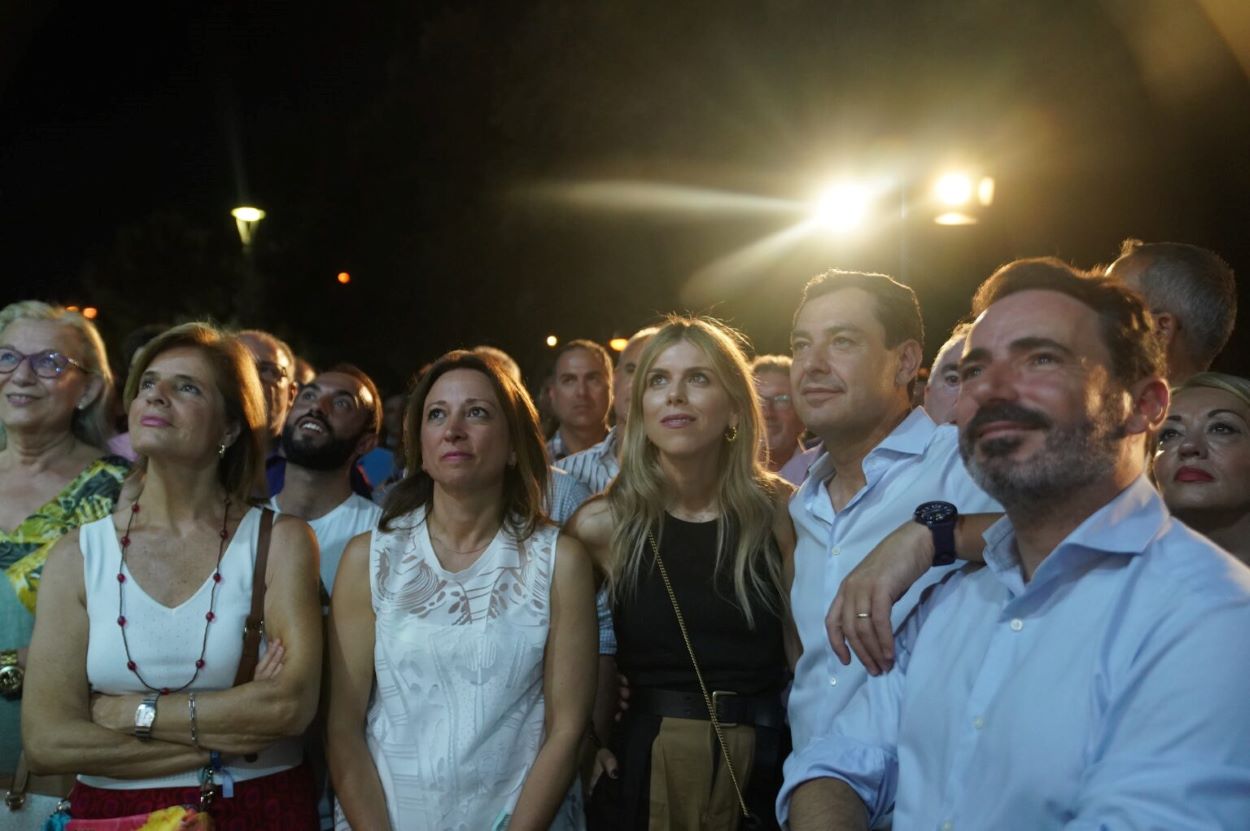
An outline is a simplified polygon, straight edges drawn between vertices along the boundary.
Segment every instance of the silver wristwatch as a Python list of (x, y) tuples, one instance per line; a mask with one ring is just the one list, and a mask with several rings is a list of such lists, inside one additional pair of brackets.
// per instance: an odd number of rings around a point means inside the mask
[(156, 708), (159, 694), (153, 694), (144, 698), (135, 711), (135, 736), (142, 741), (149, 741), (152, 737), (152, 730), (156, 717), (157, 712)]

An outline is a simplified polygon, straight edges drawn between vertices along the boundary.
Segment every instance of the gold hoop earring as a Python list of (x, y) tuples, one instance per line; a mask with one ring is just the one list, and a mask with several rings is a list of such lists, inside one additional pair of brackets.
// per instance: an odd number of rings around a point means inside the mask
[(727, 442), (732, 443), (737, 440), (738, 430), (736, 426), (730, 425), (726, 430), (724, 435)]

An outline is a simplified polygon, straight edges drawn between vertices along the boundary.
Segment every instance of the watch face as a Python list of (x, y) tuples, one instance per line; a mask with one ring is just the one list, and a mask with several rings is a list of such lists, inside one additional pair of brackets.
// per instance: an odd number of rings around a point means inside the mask
[(155, 720), (156, 714), (156, 709), (149, 704), (145, 703), (137, 710), (135, 719), (136, 727), (151, 727)]
[(934, 525), (949, 521), (957, 515), (957, 508), (950, 503), (941, 501), (934, 501), (923, 504), (916, 509), (915, 517), (918, 522), (927, 525)]
[(7, 694), (15, 692), (21, 688), (23, 679), (23, 672), (19, 667), (11, 665), (0, 668), (0, 694)]

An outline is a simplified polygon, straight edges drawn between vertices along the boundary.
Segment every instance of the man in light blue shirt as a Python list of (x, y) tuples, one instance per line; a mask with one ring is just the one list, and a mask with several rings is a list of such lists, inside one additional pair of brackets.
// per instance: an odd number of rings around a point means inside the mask
[(1049, 258), (1009, 264), (984, 283), (973, 304), (978, 317), (961, 362), (960, 450), (975, 478), (1006, 507), (1007, 515), (986, 533), (985, 567), (969, 566), (934, 585), (898, 633), (893, 671), (868, 681), (808, 755), (809, 764), (786, 787), (802, 782), (809, 800), (790, 828), (867, 828), (893, 810), (894, 829), (1226, 829), (1246, 827), (1250, 812), (1250, 714), (1244, 706), (1250, 676), (1250, 569), (1173, 519), (1145, 477), (1146, 442), (1164, 418), (1168, 399), (1161, 353), (1140, 298), (1108, 279), (1091, 277)]
[[(810, 281), (796, 316), (792, 336), (792, 395), (801, 420), (822, 440), (826, 449), (789, 505), (798, 538), (791, 600), (793, 617), (803, 647), (788, 705), (794, 752), (786, 764), (787, 783), (793, 770), (805, 770), (808, 745), (828, 731), (833, 720), (868, 676), (859, 659), (844, 667), (834, 655), (826, 634), (825, 615), (841, 581), (887, 534), (911, 520), (916, 506), (937, 498), (956, 504), (964, 514), (1002, 510), (971, 481), (959, 456), (954, 426), (936, 426), (923, 409), (911, 407), (911, 392), (922, 357), (923, 325), (915, 293), (884, 275), (832, 271)], [(896, 625), (906, 617), (926, 585), (939, 579), (949, 568), (934, 569), (893, 607)]]

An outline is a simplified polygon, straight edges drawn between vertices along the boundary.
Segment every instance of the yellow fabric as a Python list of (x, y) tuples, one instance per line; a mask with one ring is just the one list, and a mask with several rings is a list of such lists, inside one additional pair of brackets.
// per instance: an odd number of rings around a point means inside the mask
[(121, 489), (121, 483), (129, 469), (124, 459), (117, 457), (104, 457), (91, 463), (61, 491), (11, 531), (0, 530), (0, 563), (20, 602), (33, 615), (35, 611), (37, 592), (42, 570), (52, 545), (67, 532), (111, 513)]

